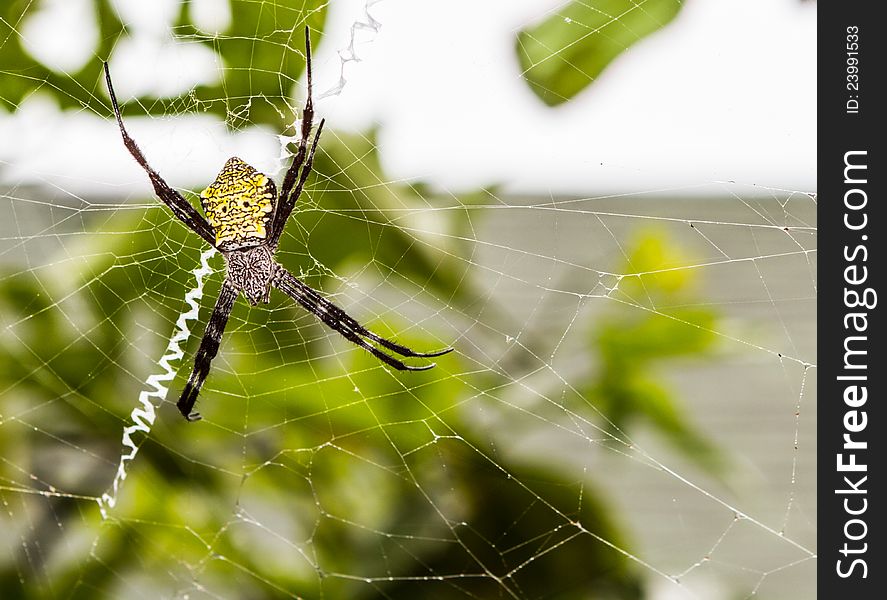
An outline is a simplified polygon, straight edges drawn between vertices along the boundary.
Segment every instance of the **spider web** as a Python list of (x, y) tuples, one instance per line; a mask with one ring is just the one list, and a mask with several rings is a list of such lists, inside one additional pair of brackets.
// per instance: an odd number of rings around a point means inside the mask
[[(752, 167), (786, 150), (761, 148), (764, 159), (684, 164), (674, 137), (635, 140), (626, 151), (584, 143), (580, 156), (567, 144), (572, 129), (586, 126), (577, 106), (605, 93), (595, 85), (566, 108), (504, 131), (481, 78), (497, 70), (517, 88), (521, 71), (465, 42), (435, 63), (433, 45), (469, 40), (485, 26), (483, 8), (447, 9), (453, 19), (402, 3), (369, 1), (332, 5), (314, 63), (318, 112), (329, 120), (314, 174), (284, 236), (277, 260), (377, 332), (422, 351), (455, 346), (429, 373), (394, 373), (276, 294), (268, 306), (237, 304), (198, 405), (204, 421), (186, 424), (174, 409), (221, 281), (224, 264), (153, 199), (143, 173), (132, 164), (101, 101), (62, 112), (40, 92), (0, 119), (0, 136), (21, 145), (0, 150), (4, 220), (0, 228), (0, 347), (3, 353), (0, 412), (1, 590), (28, 589), (34, 596), (398, 598), (809, 598), (815, 594), (815, 395), (816, 197), (790, 174), (760, 181)], [(205, 186), (228, 156), (237, 154), (279, 181), (298, 127), (282, 132), (251, 124), (251, 112), (276, 101), (294, 111), (304, 100), (304, 86), (280, 68), (278, 96), (222, 97), (227, 117), (219, 124), (196, 95), (169, 104), (162, 99), (198, 87), (200, 78), (227, 67), (195, 44), (202, 36), (174, 26), (174, 9), (148, 19), (121, 1), (115, 6), (138, 43), (120, 41), (111, 64), (120, 96), (153, 116), (126, 116), (129, 129), (156, 168), (183, 193)], [(145, 66), (145, 50), (186, 73), (155, 101), (130, 99), (158, 75)], [(431, 107), (412, 111), (435, 83), (460, 87), (441, 102), (482, 115), (468, 125)], [(207, 27), (224, 31), (225, 3), (192, 2)], [(614, 124), (632, 138), (648, 126), (638, 107)], [(512, 34), (540, 17), (539, 6), (511, 8)], [(624, 60), (642, 65), (656, 50), (650, 41)], [(11, 29), (36, 47), (37, 26), (24, 22)], [(632, 74), (606, 70), (600, 88)], [(736, 134), (726, 115), (713, 128)], [(298, 35), (288, 52), (302, 62)], [(256, 0), (273, 13), (285, 3)], [(704, 18), (686, 6), (685, 23)], [(478, 76), (476, 62), (497, 64)], [(525, 89), (515, 102), (536, 102)], [(254, 45), (272, 43), (256, 31)]]

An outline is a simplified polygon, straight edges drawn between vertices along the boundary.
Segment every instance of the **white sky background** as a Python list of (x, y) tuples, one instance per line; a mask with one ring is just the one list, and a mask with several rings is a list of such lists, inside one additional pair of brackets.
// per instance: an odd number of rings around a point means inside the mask
[[(318, 100), (317, 109), (333, 129), (363, 131), (378, 125), (380, 151), (388, 179), (418, 179), (455, 192), (497, 183), (517, 193), (574, 194), (634, 192), (678, 188), (684, 192), (711, 192), (710, 183), (730, 180), (752, 185), (814, 191), (816, 180), (816, 3), (796, 0), (688, 0), (675, 22), (629, 49), (577, 98), (553, 110), (543, 105), (522, 81), (514, 50), (515, 32), (561, 4), (544, 0), (453, 0), (438, 3), (378, 0), (369, 8), (380, 29), (357, 28), (354, 50), (360, 61), (348, 61), (344, 71), (347, 82), (339, 95)], [(0, 175), (8, 184), (41, 183), (84, 194), (150, 193), (143, 174), (123, 149), (110, 114), (98, 116), (85, 111), (60, 113), (48, 98), (35, 95), (15, 115), (0, 114), (0, 138), (17, 142), (0, 144)], [(236, 153), (259, 168), (273, 173), (281, 166), (278, 133), (256, 127), (234, 134), (208, 116), (185, 115), (167, 118), (128, 118), (129, 128), (154, 164), (175, 187), (199, 189), (211, 181), (227, 157)], [(196, 46), (163, 39), (166, 0), (149, 3), (115, 0), (134, 38), (118, 46), (111, 61), (120, 100), (154, 89), (173, 94), (190, 87), (213, 72), (216, 59)], [(364, 0), (332, 0), (325, 35), (315, 52), (315, 95), (334, 87), (339, 77), (339, 54), (349, 47), (352, 23), (366, 21)], [(93, 58), (89, 43), (90, 27), (60, 27), (50, 37), (39, 32), (53, 30), (51, 10), (40, 23), (21, 29), (31, 45), (63, 68)], [(210, 28), (225, 22), (220, 0), (194, 0)], [(86, 0), (47, 0), (47, 6), (66, 7), (65, 22), (78, 19), (76, 6)], [(164, 73), (178, 76), (173, 82), (162, 83)]]
[[(563, 3), (523, 0), (477, 2), (461, 0), (435, 4), (384, 0), (370, 10), (383, 27), (372, 43), (356, 46), (364, 64), (349, 64), (346, 70), (347, 86), (340, 97), (323, 108), (331, 124), (359, 129), (380, 121), (384, 164), (391, 175), (424, 178), (446, 188), (470, 188), (503, 181), (511, 190), (543, 192), (634, 191), (728, 180), (801, 190), (815, 190), (816, 138), (816, 3), (793, 0), (687, 0), (677, 19), (660, 32), (632, 47), (578, 97), (554, 110), (543, 106), (522, 80), (513, 48), (515, 32)], [(339, 2), (331, 13), (334, 36), (356, 18), (361, 1), (347, 14)]]

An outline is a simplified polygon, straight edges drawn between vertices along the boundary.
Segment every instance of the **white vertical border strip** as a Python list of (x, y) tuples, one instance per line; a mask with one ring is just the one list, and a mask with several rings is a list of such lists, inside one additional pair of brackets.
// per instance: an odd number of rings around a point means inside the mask
[(149, 376), (145, 382), (146, 388), (139, 393), (139, 405), (132, 410), (130, 417), (133, 424), (123, 428), (122, 444), (124, 449), (129, 448), (129, 453), (122, 453), (112, 485), (97, 501), (103, 519), (107, 519), (109, 510), (115, 507), (120, 488), (127, 475), (127, 464), (133, 460), (138, 452), (139, 448), (132, 439), (133, 434), (140, 431), (149, 434), (156, 417), (155, 404), (152, 399), (158, 404), (166, 399), (169, 389), (162, 383), (173, 380), (177, 372), (170, 363), (180, 360), (185, 353), (179, 345), (190, 337), (189, 322), (199, 318), (199, 302), (203, 294), (204, 278), (213, 272), (208, 261), (216, 251), (211, 247), (200, 255), (200, 266), (192, 271), (195, 277), (195, 286), (185, 294), (186, 309), (180, 314), (176, 322), (176, 328), (163, 355), (156, 365), (164, 371)]

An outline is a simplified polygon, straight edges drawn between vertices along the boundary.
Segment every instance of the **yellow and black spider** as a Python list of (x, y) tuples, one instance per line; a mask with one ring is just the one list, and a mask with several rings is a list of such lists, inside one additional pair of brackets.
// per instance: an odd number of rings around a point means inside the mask
[(176, 406), (188, 421), (200, 420), (200, 415), (192, 410), (218, 350), (224, 329), (237, 296), (242, 292), (252, 306), (269, 301), (271, 286), (278, 288), (348, 340), (367, 350), (380, 360), (399, 370), (418, 371), (430, 369), (436, 365), (410, 366), (375, 347), (368, 340), (404, 357), (435, 357), (451, 352), (452, 348), (422, 354), (371, 332), (344, 311), (290, 273), (273, 259), (281, 234), (311, 172), (318, 141), (324, 124), (322, 119), (309, 147), (308, 143), (314, 115), (312, 96), (310, 33), (305, 29), (308, 96), (303, 112), (302, 131), (297, 152), (285, 176), (279, 196), (271, 179), (236, 157), (229, 158), (216, 179), (200, 195), (206, 219), (150, 166), (138, 146), (125, 130), (107, 63), (103, 66), (114, 112), (125, 146), (148, 175), (157, 195), (185, 225), (222, 253), (225, 259), (226, 276), (196, 356), (193, 371)]

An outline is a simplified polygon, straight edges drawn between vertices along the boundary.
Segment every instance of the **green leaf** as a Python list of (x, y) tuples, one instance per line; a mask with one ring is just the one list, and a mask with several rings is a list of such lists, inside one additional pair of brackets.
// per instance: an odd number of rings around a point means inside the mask
[(712, 356), (716, 349), (720, 315), (710, 307), (696, 305), (696, 270), (675, 268), (695, 262), (658, 230), (652, 229), (643, 232), (630, 247), (623, 271), (628, 274), (620, 286), (620, 295), (629, 301), (621, 305), (597, 326), (589, 342), (600, 359), (599, 372), (582, 387), (583, 393), (606, 418), (611, 433), (618, 437), (632, 428), (637, 421), (645, 421), (677, 450), (712, 475), (721, 475), (729, 464), (717, 446), (695, 427), (674, 393), (667, 385), (670, 360), (700, 360)]
[(571, 99), (586, 87), (618, 56), (634, 44), (669, 23), (682, 7), (682, 0), (578, 0), (567, 4), (541, 22), (519, 32), (516, 41), (516, 50), (525, 79), (535, 94), (549, 106), (556, 106)]
[[(249, 124), (268, 124), (276, 127), (293, 122), (294, 115), (286, 103), (305, 65), (303, 29), (307, 24), (312, 30), (314, 47), (318, 44), (326, 13), (326, 3), (319, 0), (291, 3), (285, 0), (230, 0), (232, 18), (230, 27), (218, 35), (204, 33), (191, 23), (189, 4), (184, 2), (174, 29), (176, 37), (190, 43), (203, 44), (219, 54), (224, 65), (219, 82), (210, 86), (201, 86), (177, 97), (139, 103), (129, 101), (121, 108), (125, 114), (135, 110), (157, 115), (181, 111), (183, 106), (195, 108), (197, 99), (201, 110), (228, 119), (238, 118)], [(62, 109), (81, 109), (89, 107), (101, 114), (109, 114), (100, 60), (108, 60), (119, 39), (129, 34), (108, 0), (94, 0), (95, 19), (99, 27), (99, 42), (95, 50), (96, 57), (76, 72), (56, 73), (27, 52), (21, 42), (21, 28), (40, 6), (36, 1), (15, 0), (0, 3), (0, 105), (14, 111), (31, 94), (38, 90), (50, 93)]]
[(183, 13), (176, 33), (192, 36), (218, 53), (223, 61), (222, 78), (216, 85), (198, 87), (192, 96), (201, 102), (201, 109), (226, 119), (235, 118), (243, 120), (232, 125), (252, 125), (262, 123), (278, 127), (292, 123), (295, 116), (285, 102), (305, 67), (305, 54), (304, 27), (310, 27), (312, 35), (312, 46), (316, 48), (319, 43), (326, 13), (326, 3), (316, 0), (294, 3), (278, 0), (267, 2), (257, 2), (250, 0), (231, 0), (231, 26), (223, 35), (217, 36), (201, 32), (189, 22), (188, 4), (183, 4)]
[[(0, 106), (13, 110), (32, 93), (38, 90), (46, 91), (54, 97), (61, 108), (72, 108), (81, 109), (86, 106), (98, 108), (96, 100), (96, 87), (101, 78), (101, 64), (99, 60), (92, 60), (76, 73), (58, 73), (39, 62), (26, 51), (21, 42), (21, 27), (40, 7), (40, 3), (27, 0), (14, 0), (0, 3), (0, 91)], [(106, 0), (95, 0), (95, 16), (100, 28), (99, 43), (96, 49), (97, 56), (107, 57), (123, 30), (123, 25)]]

